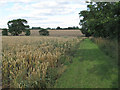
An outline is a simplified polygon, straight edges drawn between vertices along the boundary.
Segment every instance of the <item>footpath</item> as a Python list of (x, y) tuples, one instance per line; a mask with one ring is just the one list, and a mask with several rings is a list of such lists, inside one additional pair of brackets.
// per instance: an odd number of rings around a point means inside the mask
[(100, 50), (98, 46), (88, 39), (86, 39), (82, 41), (77, 51), (76, 52), (75, 56), (71, 65), (69, 65), (67, 69), (63, 74), (57, 81), (55, 85), (55, 88), (116, 88), (117, 86), (118, 80), (117, 82), (118, 76), (118, 74), (117, 63), (103, 52)]

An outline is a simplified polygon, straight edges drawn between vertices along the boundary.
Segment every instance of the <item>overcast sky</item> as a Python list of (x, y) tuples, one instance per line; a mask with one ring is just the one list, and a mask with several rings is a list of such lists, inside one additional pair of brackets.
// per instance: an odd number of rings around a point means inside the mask
[(9, 20), (16, 19), (20, 18), (25, 19), (28, 21), (28, 25), (30, 25), (30, 27), (39, 27), (48, 28), (46, 27), (56, 28), (57, 26), (64, 27), (75, 26), (79, 26), (79, 15), (78, 13), (83, 10), (87, 10), (87, 6), (85, 2), (85, 0), (0, 0), (0, 28), (7, 28), (7, 23)]

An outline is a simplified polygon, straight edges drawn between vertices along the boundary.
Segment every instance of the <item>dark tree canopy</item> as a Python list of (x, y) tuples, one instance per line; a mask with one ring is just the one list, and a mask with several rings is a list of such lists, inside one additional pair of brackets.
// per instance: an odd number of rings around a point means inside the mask
[(33, 27), (30, 29), (41, 29), (41, 27)]
[(79, 14), (81, 18), (82, 16), (83, 18), (84, 19), (80, 20), (80, 25), (82, 25), (82, 32), (87, 36), (91, 36), (91, 35), (96, 37), (111, 38), (116, 38), (118, 37), (118, 33), (120, 28), (120, 2), (100, 2), (94, 3), (90, 2), (87, 6), (88, 10), (84, 11), (86, 10), (80, 12)]
[(10, 35), (17, 36), (23, 32), (25, 32), (29, 27), (29, 25), (24, 25), (27, 24), (27, 20), (23, 19), (15, 19), (17, 20), (12, 20), (7, 23), (8, 24), (9, 32), (12, 34)]
[(55, 29), (61, 29), (59, 26)]
[(4, 36), (8, 36), (8, 30), (6, 29), (2, 29), (2, 35)]

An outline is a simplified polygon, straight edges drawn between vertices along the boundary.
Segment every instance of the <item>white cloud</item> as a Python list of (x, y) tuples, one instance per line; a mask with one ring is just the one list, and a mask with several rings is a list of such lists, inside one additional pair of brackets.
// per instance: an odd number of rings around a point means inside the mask
[[(59, 26), (63, 27), (74, 26), (79, 26), (79, 17), (78, 12), (79, 14), (80, 10), (85, 10), (86, 8), (85, 0), (53, 0), (0, 0), (0, 6), (2, 3), (6, 3), (8, 5), (7, 8), (2, 14), (5, 14), (3, 15), (2, 16), (2, 24), (0, 24), (0, 27), (7, 26), (6, 24), (8, 20), (16, 19), (19, 18), (23, 18), (27, 20), (28, 20), (29, 23), (27, 23), (31, 25), (29, 26), (34, 26), (49, 27), (47, 26), (55, 27)], [(12, 1), (12, 5), (10, 7), (9, 5)], [(4, 15), (8, 13), (10, 15)], [(2, 9), (1, 7), (0, 12)], [(6, 8), (5, 6), (4, 8)]]
[(58, 3), (54, 1), (41, 1), (43, 2), (39, 2), (31, 5), (33, 7), (39, 8), (48, 7), (53, 7), (58, 5)]
[(14, 4), (12, 8), (8, 9), (14, 11), (20, 10), (24, 10), (24, 7), (18, 3)]
[(39, 1), (37, 0), (0, 0), (0, 3), (7, 3), (11, 2), (18, 3), (27, 3), (35, 1)]

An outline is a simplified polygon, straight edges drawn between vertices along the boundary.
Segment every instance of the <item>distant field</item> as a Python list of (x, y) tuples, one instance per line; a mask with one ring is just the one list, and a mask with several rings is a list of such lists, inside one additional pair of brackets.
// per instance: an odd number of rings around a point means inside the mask
[(80, 30), (54, 30), (50, 31), (50, 36), (83, 36), (83, 35)]
[[(80, 30), (48, 30), (51, 37), (52, 36), (70, 36), (74, 37), (75, 35), (75, 37), (78, 36), (84, 36), (81, 32)], [(39, 30), (31, 30), (31, 36), (39, 36)], [(24, 35), (24, 33), (20, 34), (23, 35)], [(0, 32), (1, 32), (1, 31), (0, 30)], [(9, 33), (9, 35), (10, 35), (10, 34)]]
[[(83, 35), (80, 30), (48, 30), (50, 34), (50, 36), (83, 36)], [(39, 36), (39, 30), (31, 30), (31, 36)]]

